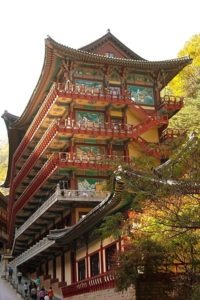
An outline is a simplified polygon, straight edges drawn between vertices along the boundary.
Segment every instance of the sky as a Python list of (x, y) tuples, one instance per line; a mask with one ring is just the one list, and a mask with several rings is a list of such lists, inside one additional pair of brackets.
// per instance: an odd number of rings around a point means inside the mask
[[(0, 3), (0, 37), (1, 41), (0, 52), (0, 85), (1, 89), (0, 96), (0, 115), (1, 117), (5, 110), (15, 115), (20, 116), (24, 110), (30, 98), (39, 78), (44, 61), (45, 39), (48, 35), (59, 43), (76, 49), (86, 45), (106, 34), (108, 29), (123, 43), (139, 55), (148, 60), (162, 60), (176, 58), (179, 51), (183, 48), (185, 43), (195, 34), (200, 34), (199, 0), (169, 0), (165, 1), (159, 0), (125, 0), (121, 1), (113, 0), (39, 0), (2, 0)], [(0, 118), (0, 140), (7, 137), (6, 127), (2, 118)]]

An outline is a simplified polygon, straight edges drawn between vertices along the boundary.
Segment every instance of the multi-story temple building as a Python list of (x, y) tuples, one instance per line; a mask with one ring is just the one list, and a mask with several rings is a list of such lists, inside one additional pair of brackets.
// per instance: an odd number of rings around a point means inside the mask
[[(98, 227), (104, 217), (119, 209), (123, 203), (119, 196), (121, 183), (116, 184), (113, 191), (109, 182), (114, 169), (121, 163), (129, 163), (136, 157), (148, 155), (153, 156), (160, 163), (167, 159), (168, 152), (161, 147), (162, 141), (168, 137), (168, 119), (183, 107), (183, 98), (171, 96), (161, 96), (161, 92), (173, 77), (192, 61), (187, 57), (162, 61), (147, 61), (132, 51), (108, 31), (106, 35), (88, 45), (77, 50), (61, 45), (49, 37), (45, 40), (45, 58), (40, 78), (22, 115), (18, 118), (6, 112), (2, 115), (8, 128), (9, 146), (9, 166), (5, 185), (10, 186), (8, 209), (9, 215), (8, 229), (9, 239), (8, 247), (13, 257), (10, 263), (14, 270), (19, 268), (31, 278), (39, 276), (45, 287), (52, 286), (58, 297), (79, 299), (87, 293), (88, 300), (92, 291), (92, 299), (101, 298), (99, 290), (102, 290), (102, 300), (106, 298), (106, 293), (114, 294), (115, 299), (120, 299), (121, 295), (114, 292), (115, 279), (110, 270), (111, 266), (110, 257), (113, 252), (123, 250), (123, 238), (116, 240), (112, 237), (103, 240), (96, 237), (93, 233), (94, 228)], [(174, 134), (171, 130), (170, 137)]]

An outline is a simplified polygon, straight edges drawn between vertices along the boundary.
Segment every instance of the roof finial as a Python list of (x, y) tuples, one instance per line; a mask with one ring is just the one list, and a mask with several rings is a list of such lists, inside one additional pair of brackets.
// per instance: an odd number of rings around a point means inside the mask
[(107, 32), (108, 33), (110, 33), (110, 29), (108, 27)]

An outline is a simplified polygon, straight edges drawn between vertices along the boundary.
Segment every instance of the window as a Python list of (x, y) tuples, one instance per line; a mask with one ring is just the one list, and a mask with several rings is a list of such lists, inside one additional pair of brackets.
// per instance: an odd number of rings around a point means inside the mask
[(112, 150), (112, 154), (115, 158), (115, 156), (122, 159), (125, 155), (125, 145), (113, 145)]
[(111, 246), (106, 248), (105, 251), (106, 267), (106, 271), (107, 271), (111, 270), (114, 266), (116, 261), (116, 244), (115, 244)]
[(106, 57), (114, 58), (115, 57), (114, 53), (110, 52), (108, 52), (106, 53), (105, 54)]
[(78, 262), (78, 281), (84, 280), (85, 278), (85, 259), (81, 260)]
[(123, 118), (121, 117), (111, 117), (111, 122), (115, 129), (117, 128), (121, 128), (121, 127), (123, 123)]
[(81, 212), (83, 211), (79, 212), (79, 220), (85, 217), (86, 216), (88, 212)]
[(95, 254), (90, 256), (90, 271), (91, 277), (99, 274), (99, 253), (97, 253)]
[(111, 95), (116, 96), (120, 95), (121, 91), (120, 87), (118, 86), (110, 86), (108, 87), (110, 94), (113, 94)]

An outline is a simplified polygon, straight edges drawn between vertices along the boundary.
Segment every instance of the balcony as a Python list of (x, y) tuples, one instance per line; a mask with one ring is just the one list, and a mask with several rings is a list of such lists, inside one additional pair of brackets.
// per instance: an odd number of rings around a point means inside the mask
[(44, 119), (56, 101), (58, 97), (63, 97), (72, 101), (76, 99), (85, 99), (89, 100), (93, 102), (97, 101), (101, 101), (105, 102), (105, 107), (109, 104), (117, 106), (122, 106), (131, 105), (132, 109), (134, 109), (137, 113), (145, 118), (147, 117), (146, 111), (143, 109), (131, 99), (131, 94), (127, 91), (122, 92), (124, 93), (117, 94), (113, 92), (100, 89), (96, 89), (82, 86), (78, 85), (74, 85), (67, 83), (63, 89), (60, 84), (53, 84), (45, 100), (39, 110), (32, 123), (21, 142), (16, 151), (14, 155), (14, 163), (16, 163), (21, 156), (23, 152), (27, 146), (33, 138), (38, 129), (41, 125)]
[(76, 123), (74, 120), (68, 119), (62, 121), (58, 121), (59, 132), (64, 132), (65, 134), (69, 134), (73, 135), (78, 134), (84, 134), (91, 135), (95, 137), (100, 136), (107, 138), (132, 138), (137, 139), (139, 135), (140, 135), (147, 131), (153, 127), (163, 125), (168, 123), (168, 118), (165, 114), (164, 116), (154, 115), (155, 116), (150, 116), (145, 120), (137, 125), (125, 124), (114, 124), (107, 122), (103, 124), (90, 122)]
[(163, 131), (161, 138), (161, 142), (165, 142), (163, 141), (174, 139), (178, 137), (184, 137), (186, 135), (187, 131), (186, 129), (177, 129), (167, 128), (167, 129)]
[(95, 105), (99, 102), (105, 104), (106, 107), (109, 104), (113, 106), (118, 106), (125, 107), (127, 104), (140, 118), (144, 119), (148, 117), (148, 114), (145, 109), (142, 108), (141, 105), (137, 104), (136, 102), (132, 100), (131, 93), (127, 90), (117, 93), (114, 91), (108, 89), (96, 88), (81, 85), (75, 84), (77, 85), (73, 85), (68, 82), (64, 87), (62, 84), (58, 84), (57, 89), (58, 96), (69, 100), (84, 99), (90, 101), (90, 105)]
[(49, 239), (46, 237), (45, 237), (20, 255), (18, 256), (8, 264), (14, 269), (18, 266), (22, 264), (30, 259), (34, 257), (38, 254), (44, 251), (51, 246), (55, 244), (55, 241), (51, 240), (47, 240)]
[(92, 202), (96, 203), (100, 202), (106, 198), (110, 196), (110, 192), (104, 191), (96, 191), (90, 190), (92, 191), (85, 190), (87, 191), (74, 190), (60, 189), (58, 185), (54, 194), (43, 203), (27, 220), (21, 227), (16, 230), (15, 235), (15, 239), (16, 241), (19, 237), (21, 235), (35, 223), (46, 213), (48, 213), (48, 209), (52, 209), (56, 211), (56, 206), (58, 205), (59, 206), (63, 205), (63, 207), (68, 206), (72, 203), (77, 202), (81, 203), (88, 202)]
[(115, 279), (115, 273), (113, 272), (107, 272), (100, 275), (95, 276), (79, 282), (77, 282), (68, 286), (62, 287), (62, 291), (64, 299), (65, 298), (75, 296), (75, 295), (79, 295), (84, 293), (88, 293), (96, 291), (105, 289), (114, 288), (116, 280)]
[(164, 97), (161, 97), (161, 104), (159, 109), (162, 110), (169, 112), (172, 112), (173, 114), (178, 111), (184, 106), (184, 101), (183, 103), (184, 97), (177, 97), (169, 95), (165, 95)]
[(116, 138), (119, 139), (126, 140), (130, 138), (136, 139), (142, 134), (150, 129), (155, 126), (159, 126), (168, 123), (168, 119), (167, 116), (159, 116), (155, 115), (147, 118), (146, 120), (141, 123), (137, 125), (123, 124), (113, 124), (110, 122), (105, 122), (104, 124), (88, 122), (81, 123), (77, 123), (72, 119), (69, 118), (64, 120), (58, 121), (53, 122), (49, 129), (45, 133), (42, 138), (37, 145), (34, 150), (26, 161), (21, 169), (18, 173), (13, 181), (12, 186), (12, 193), (28, 173), (40, 156), (41, 156), (58, 133), (62, 133), (69, 137), (73, 137), (75, 135), (83, 134), (92, 136), (97, 137), (103, 137), (106, 139), (112, 139)]
[(43, 121), (45, 117), (48, 113), (50, 109), (56, 100), (57, 93), (56, 92), (56, 86), (57, 85), (53, 84), (45, 100), (40, 108), (31, 125), (25, 135), (14, 154), (14, 163), (18, 162), (17, 161), (21, 156), (24, 150), (28, 144), (29, 144), (33, 137), (36, 132)]

